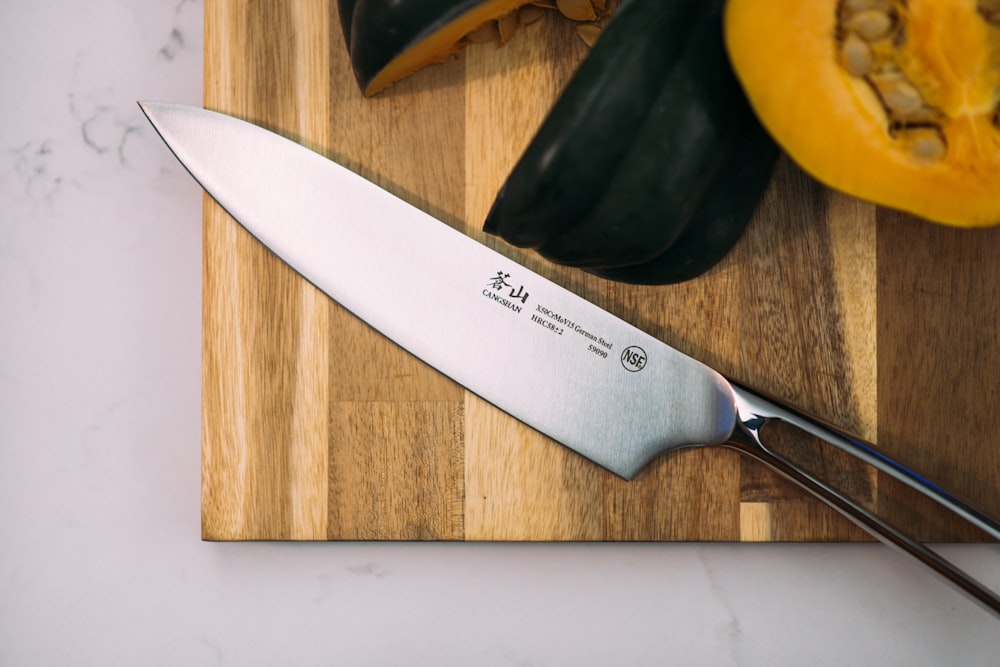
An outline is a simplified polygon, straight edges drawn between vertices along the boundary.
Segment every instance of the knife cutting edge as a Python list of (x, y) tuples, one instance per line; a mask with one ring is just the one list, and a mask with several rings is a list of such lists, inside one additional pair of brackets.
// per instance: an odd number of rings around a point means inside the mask
[[(743, 386), (419, 210), (349, 170), (288, 139), (234, 117), (194, 107), (141, 101), (139, 106), (172, 152), (209, 194), (242, 226), (311, 283), (397, 344), (468, 389), (523, 422), (627, 480), (632, 478), (650, 461), (666, 451), (693, 446), (729, 446), (761, 462), (833, 508), (884, 543), (919, 561), (999, 617), (1000, 597), (970, 575), (771, 448), (761, 429), (772, 421), (787, 423), (869, 464), (919, 492), (999, 540), (1000, 523), (880, 452), (874, 446)], [(516, 364), (497, 350), (517, 350)]]

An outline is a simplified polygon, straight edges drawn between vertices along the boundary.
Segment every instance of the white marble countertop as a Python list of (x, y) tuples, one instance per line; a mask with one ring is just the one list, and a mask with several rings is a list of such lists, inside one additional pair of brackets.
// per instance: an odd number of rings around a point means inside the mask
[[(202, 103), (202, 3), (194, 0), (3, 0), (0, 4), (0, 347), (0, 665), (612, 665), (996, 665), (1000, 659), (999, 622), (921, 568), (880, 545), (550, 545), (201, 543), (200, 539), (200, 400), (201, 192), (141, 118), (135, 99)], [(945, 549), (992, 586), (1000, 589), (1000, 549), (988, 546), (953, 546)]]

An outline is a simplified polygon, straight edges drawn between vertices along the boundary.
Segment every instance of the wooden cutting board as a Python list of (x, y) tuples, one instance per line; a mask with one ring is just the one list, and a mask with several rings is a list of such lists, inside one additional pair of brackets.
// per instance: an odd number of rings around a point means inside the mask
[[(484, 236), (479, 228), (494, 195), (587, 49), (568, 24), (551, 17), (525, 29), (507, 46), (474, 46), (442, 65), (424, 70), (374, 99), (362, 98), (353, 79), (334, 2), (330, 0), (206, 0), (205, 104), (276, 130), (346, 165), (414, 204), (721, 371), (878, 443), (882, 449), (995, 514), (1000, 514), (1000, 447), (994, 414), (1000, 395), (1000, 230), (962, 231), (935, 226), (834, 193), (783, 159), (746, 235), (722, 264), (700, 278), (677, 286), (638, 287), (615, 284), (543, 261)], [(757, 465), (726, 449), (698, 449), (666, 454), (628, 484), (499, 412), (387, 342), (295, 275), (206, 198), (204, 220), (203, 537), (212, 540), (863, 540), (861, 531)], [(792, 442), (789, 451), (925, 540), (979, 540), (982, 536), (902, 491), (891, 480), (806, 442)]]

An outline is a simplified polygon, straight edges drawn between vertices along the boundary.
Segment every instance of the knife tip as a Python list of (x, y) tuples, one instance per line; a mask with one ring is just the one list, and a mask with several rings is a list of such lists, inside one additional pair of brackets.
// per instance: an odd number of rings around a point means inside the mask
[(137, 100), (136, 102), (138, 106), (142, 112), (147, 118), (151, 120), (150, 115), (150, 110), (149, 108), (151, 104), (148, 100)]

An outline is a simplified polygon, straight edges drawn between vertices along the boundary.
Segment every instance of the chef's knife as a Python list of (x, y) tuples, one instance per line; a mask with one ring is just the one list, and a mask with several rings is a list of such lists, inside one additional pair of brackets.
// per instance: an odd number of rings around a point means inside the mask
[(999, 616), (1000, 597), (957, 567), (767, 446), (760, 429), (773, 419), (789, 423), (841, 449), (914, 488), (1000, 540), (1000, 523), (883, 455), (872, 446), (738, 384), (627, 323), (435, 219), (352, 172), (290, 140), (239, 119), (198, 108), (162, 103), (139, 103), (143, 111), (173, 153), (201, 185), (235, 220), (310, 282), (403, 348), (511, 415), (627, 480), (658, 455), (682, 447), (721, 445), (732, 447), (762, 462), (834, 508), (879, 539), (923, 563)]

